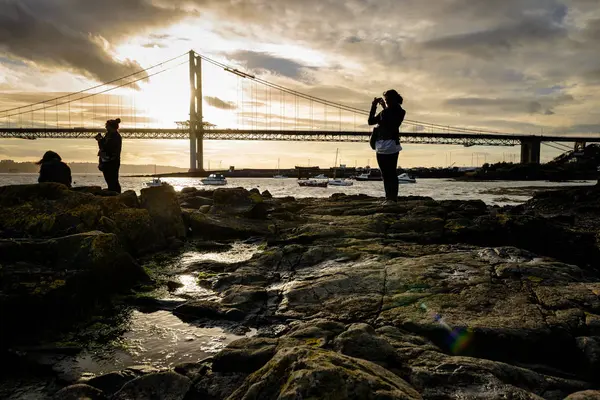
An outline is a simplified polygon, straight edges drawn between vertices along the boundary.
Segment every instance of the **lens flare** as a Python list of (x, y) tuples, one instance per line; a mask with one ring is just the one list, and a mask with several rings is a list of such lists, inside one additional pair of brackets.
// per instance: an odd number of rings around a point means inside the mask
[(451, 328), (444, 320), (441, 314), (430, 311), (425, 303), (421, 303), (421, 307), (424, 311), (429, 313), (434, 321), (441, 325), (448, 332), (448, 336), (446, 338), (446, 343), (453, 354), (459, 354), (466, 349), (469, 344), (473, 339), (474, 333), (471, 328), (467, 327), (463, 328), (459, 327), (455, 328)]

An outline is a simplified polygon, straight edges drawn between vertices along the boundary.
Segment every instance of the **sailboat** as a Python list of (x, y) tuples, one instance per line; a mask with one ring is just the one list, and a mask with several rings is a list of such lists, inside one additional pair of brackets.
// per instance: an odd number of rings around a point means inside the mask
[[(157, 187), (162, 186), (163, 182), (161, 181), (160, 177), (153, 177), (152, 181), (146, 182), (146, 186), (151, 187)], [(156, 163), (154, 166), (154, 175), (156, 175)]]
[(329, 185), (336, 186), (352, 186), (353, 182), (348, 180), (342, 179), (336, 179), (335, 175), (337, 170), (337, 161), (339, 149), (340, 148), (336, 149), (336, 154), (334, 166), (334, 178), (328, 181)]
[(283, 179), (288, 178), (287, 176), (283, 175), (280, 174), (280, 160), (278, 157), (277, 171), (278, 171), (277, 175), (274, 175), (273, 178), (278, 179)]

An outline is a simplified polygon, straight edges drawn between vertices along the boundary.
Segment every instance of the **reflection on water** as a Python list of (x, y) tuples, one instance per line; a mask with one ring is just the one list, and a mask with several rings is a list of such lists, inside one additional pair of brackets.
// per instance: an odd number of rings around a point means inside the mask
[(257, 330), (251, 330), (244, 336), (229, 333), (220, 327), (202, 328), (182, 321), (171, 313), (166, 311), (159, 311), (147, 314), (133, 310), (127, 331), (119, 338), (104, 346), (91, 350), (87, 350), (74, 357), (66, 357), (54, 366), (55, 370), (71, 376), (91, 373), (95, 375), (138, 365), (148, 365), (158, 368), (167, 368), (183, 362), (196, 362), (218, 352), (231, 342), (238, 339), (254, 335)]
[(242, 243), (233, 243), (231, 250), (224, 252), (209, 252), (191, 251), (183, 253), (180, 260), (183, 267), (187, 267), (193, 264), (204, 261), (213, 261), (221, 263), (234, 263), (249, 260), (253, 255), (259, 251), (257, 245), (246, 244)]
[[(439, 200), (457, 199), (455, 200), (480, 199), (489, 204), (496, 204), (500, 205), (520, 203), (527, 200), (530, 196), (526, 195), (512, 195), (507, 199), (499, 199), (497, 195), (490, 194), (484, 192), (496, 188), (507, 188), (537, 186), (552, 187), (570, 186), (596, 183), (591, 181), (581, 182), (512, 181), (470, 182), (456, 181), (448, 179), (418, 179), (416, 184), (400, 185), (400, 195), (408, 195), (427, 196)], [(384, 196), (383, 182), (354, 182), (354, 186), (321, 188), (299, 187), (295, 178), (282, 179), (262, 178), (228, 178), (228, 188), (243, 187), (247, 189), (256, 188), (269, 191), (273, 196), (280, 197), (286, 196), (303, 197), (328, 197), (334, 193), (358, 194), (363, 193), (371, 196), (380, 197)], [(181, 178), (161, 178), (163, 182), (169, 183), (177, 190), (187, 187), (212, 190), (216, 188), (203, 186), (199, 178)], [(0, 174), (0, 185), (37, 183), (37, 174)], [(75, 186), (88, 186), (92, 185), (106, 187), (102, 174), (74, 174)], [(139, 193), (149, 178), (121, 176), (120, 182), (124, 190), (134, 190)]]
[(217, 294), (213, 291), (202, 287), (198, 285), (198, 277), (194, 275), (185, 274), (179, 276), (179, 281), (183, 286), (177, 289), (173, 294), (177, 296), (189, 297), (200, 300), (217, 300), (218, 298)]

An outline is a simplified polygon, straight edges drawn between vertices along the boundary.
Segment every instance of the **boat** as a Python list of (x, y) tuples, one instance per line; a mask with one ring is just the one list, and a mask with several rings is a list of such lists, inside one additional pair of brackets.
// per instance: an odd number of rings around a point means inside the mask
[(358, 181), (381, 181), (384, 179), (380, 176), (374, 176), (369, 173), (364, 173), (357, 176), (356, 176), (355, 180)]
[(328, 177), (323, 174), (320, 174), (315, 176), (311, 179), (328, 179)]
[(226, 185), (227, 181), (223, 174), (210, 174), (208, 177), (201, 180), (202, 184), (207, 185)]
[(348, 181), (344, 179), (336, 179), (336, 173), (337, 167), (336, 169), (339, 149), (336, 149), (336, 156), (334, 164), (334, 175), (333, 179), (328, 181), (329, 185), (336, 186), (352, 186), (353, 182), (352, 181)]
[(272, 177), (275, 179), (284, 179), (288, 178), (287, 176), (283, 175), (280, 174), (280, 168), (279, 164), (280, 160), (278, 157), (278, 162), (277, 169), (278, 173)]
[(353, 182), (348, 180), (342, 179), (333, 179), (328, 181), (329, 185), (336, 186), (352, 186), (353, 184)]
[(151, 182), (146, 182), (146, 186), (151, 187), (158, 187), (162, 186), (163, 183), (159, 177), (154, 177)]
[(320, 187), (325, 188), (327, 187), (329, 182), (328, 181), (312, 179), (299, 179), (298, 182), (299, 186), (308, 187)]
[(400, 184), (409, 183), (416, 183), (416, 179), (410, 177), (408, 174), (404, 173), (398, 176), (398, 181)]

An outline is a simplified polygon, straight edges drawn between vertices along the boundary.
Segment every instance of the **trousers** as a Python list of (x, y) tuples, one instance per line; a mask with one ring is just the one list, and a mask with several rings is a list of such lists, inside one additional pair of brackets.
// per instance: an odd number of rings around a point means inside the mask
[(119, 176), (120, 162), (108, 162), (103, 164), (102, 171), (106, 182), (108, 186), (108, 190), (116, 192), (121, 194), (121, 187), (119, 181)]
[(398, 201), (398, 196), (399, 186), (397, 174), (397, 166), (399, 153), (387, 154), (381, 154), (377, 153), (377, 161), (382, 174), (385, 192), (387, 200)]

